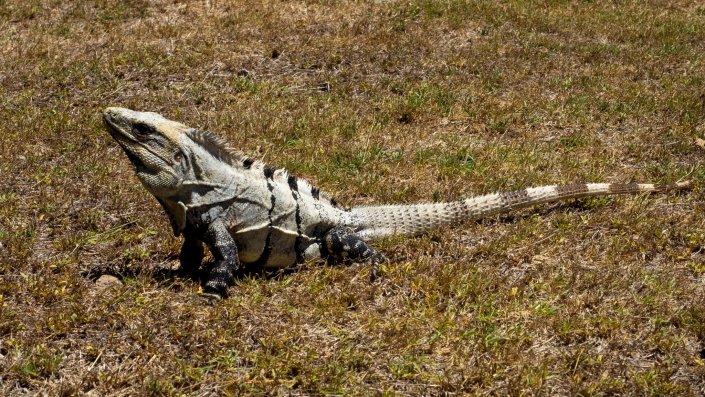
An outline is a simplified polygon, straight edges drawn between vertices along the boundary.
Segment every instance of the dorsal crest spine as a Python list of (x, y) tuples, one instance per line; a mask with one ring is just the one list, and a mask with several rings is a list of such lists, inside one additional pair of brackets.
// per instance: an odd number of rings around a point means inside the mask
[(290, 175), (285, 169), (274, 169), (269, 167), (263, 162), (250, 158), (243, 153), (230, 147), (227, 142), (209, 131), (200, 130), (195, 128), (187, 131), (187, 134), (191, 140), (205, 149), (217, 159), (235, 167), (240, 167), (246, 170), (252, 170), (259, 173), (272, 180), (290, 185), (294, 182), (289, 178), (294, 178), (295, 182), (304, 194), (311, 194), (314, 198), (328, 203), (336, 207), (338, 206), (337, 201), (327, 194), (312, 186), (307, 180)]

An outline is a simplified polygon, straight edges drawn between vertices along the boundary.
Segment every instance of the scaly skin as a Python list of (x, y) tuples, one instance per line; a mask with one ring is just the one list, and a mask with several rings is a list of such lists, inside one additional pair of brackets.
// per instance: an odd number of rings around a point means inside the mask
[(371, 262), (373, 279), (380, 264), (386, 262), (385, 257), (369, 245), (368, 241), (391, 235), (416, 235), (443, 225), (452, 225), (537, 204), (582, 197), (645, 192), (660, 192), (688, 188), (690, 182), (681, 182), (670, 185), (636, 184), (581, 184), (553, 185), (479, 196), (456, 202), (425, 204), (368, 206), (343, 209), (331, 198), (303, 180), (295, 178), (283, 170), (275, 170), (227, 148), (226, 144), (215, 136), (167, 119), (155, 113), (138, 112), (122, 108), (107, 108), (103, 113), (104, 122), (110, 134), (121, 146), (134, 166), (138, 177), (148, 191), (154, 195), (168, 214), (175, 234), (185, 236), (180, 256), (182, 273), (192, 275), (197, 272), (203, 258), (204, 243), (216, 260), (205, 280), (204, 291), (215, 296), (225, 296), (235, 274), (244, 266), (282, 268), (320, 257), (331, 262)]

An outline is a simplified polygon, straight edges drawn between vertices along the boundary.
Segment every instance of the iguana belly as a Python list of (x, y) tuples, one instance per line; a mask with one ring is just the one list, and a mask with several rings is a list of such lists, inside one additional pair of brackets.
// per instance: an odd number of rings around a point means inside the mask
[(276, 226), (270, 227), (265, 225), (263, 228), (234, 233), (235, 240), (238, 248), (238, 253), (240, 261), (245, 264), (261, 266), (271, 268), (280, 268), (292, 266), (297, 262), (297, 233), (286, 230)]
[(228, 214), (229, 219), (235, 220), (230, 231), (237, 245), (239, 258), (242, 264), (270, 268), (282, 268), (294, 265), (301, 256), (303, 242), (310, 240), (300, 229), (301, 218), (299, 213), (297, 224), (297, 202), (293, 198), (291, 192), (277, 187), (271, 193), (276, 197), (268, 202), (274, 205), (268, 208), (251, 204), (235, 207), (236, 211)]

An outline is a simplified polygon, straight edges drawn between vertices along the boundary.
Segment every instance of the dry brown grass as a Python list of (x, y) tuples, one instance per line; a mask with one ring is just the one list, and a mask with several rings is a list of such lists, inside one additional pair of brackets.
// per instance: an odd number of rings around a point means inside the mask
[[(705, 392), (705, 247), (702, 150), (692, 143), (705, 132), (705, 8), (697, 1), (393, 1), (229, 2), (0, 0), (0, 363), (0, 395), (197, 395), (282, 394), (700, 395)], [(297, 273), (275, 277), (252, 275), (237, 281), (230, 299), (210, 306), (194, 298), (199, 285), (189, 280), (160, 278), (158, 269), (175, 265), (179, 244), (155, 200), (139, 185), (127, 160), (102, 128), (98, 112), (109, 104), (161, 112), (171, 118), (210, 129), (247, 153), (306, 177), (347, 204), (448, 200), (496, 190), (567, 181), (674, 181), (686, 176), (699, 182), (694, 191), (681, 194), (589, 200), (533, 209), (413, 239), (391, 239), (379, 245), (394, 261), (379, 285), (369, 285), (364, 268), (306, 266)], [(101, 272), (118, 275), (123, 284), (99, 290), (93, 281)]]

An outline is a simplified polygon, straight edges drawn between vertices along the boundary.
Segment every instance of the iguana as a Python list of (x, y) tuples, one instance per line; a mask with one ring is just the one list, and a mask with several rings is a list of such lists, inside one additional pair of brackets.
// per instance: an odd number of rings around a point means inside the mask
[(243, 265), (271, 268), (284, 268), (320, 257), (333, 262), (345, 261), (368, 262), (372, 264), (371, 276), (375, 278), (380, 264), (386, 262), (386, 258), (367, 242), (389, 235), (415, 235), (443, 225), (451, 225), (532, 205), (579, 197), (645, 192), (661, 192), (689, 187), (689, 182), (679, 182), (671, 185), (586, 183), (553, 185), (482, 195), (455, 202), (408, 205), (380, 205), (343, 208), (333, 199), (308, 183), (289, 174), (284, 170), (271, 168), (227, 147), (224, 141), (208, 132), (192, 128), (150, 112), (139, 112), (123, 108), (112, 107), (104, 110), (103, 120), (110, 134), (120, 145), (135, 168), (137, 176), (148, 191), (155, 196), (168, 215), (175, 235), (184, 235), (184, 240), (180, 255), (181, 271), (193, 274), (199, 269), (204, 255), (203, 243), (208, 247), (215, 261), (205, 279), (204, 292), (224, 297), (234, 276)]

